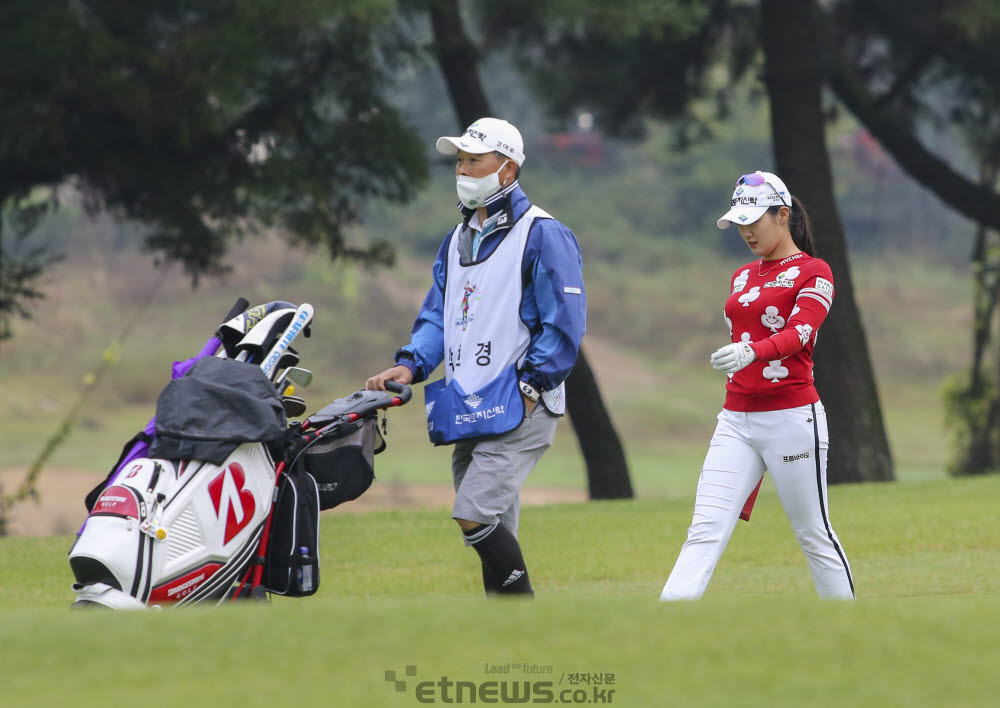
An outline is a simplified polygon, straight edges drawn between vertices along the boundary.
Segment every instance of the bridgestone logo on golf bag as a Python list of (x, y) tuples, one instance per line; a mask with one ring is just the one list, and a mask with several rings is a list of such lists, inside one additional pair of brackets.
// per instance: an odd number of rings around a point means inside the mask
[(225, 467), (217, 476), (208, 483), (208, 490), (219, 520), (225, 515), (225, 531), (223, 543), (227, 544), (250, 522), (256, 508), (256, 504), (253, 494), (245, 486), (246, 477), (243, 469), (236, 461)]

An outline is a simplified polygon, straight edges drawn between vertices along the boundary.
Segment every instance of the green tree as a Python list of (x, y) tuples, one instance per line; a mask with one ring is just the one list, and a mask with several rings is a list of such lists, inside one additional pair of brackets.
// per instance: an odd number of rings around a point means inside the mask
[(818, 26), (815, 41), (821, 48), (825, 81), (842, 103), (910, 176), (963, 216), (993, 228), (1000, 228), (1000, 194), (973, 174), (975, 159), (964, 162), (958, 153), (936, 154), (922, 138), (923, 131), (977, 131), (978, 115), (996, 108), (991, 97), (1000, 78), (1000, 6), (990, 0), (918, 0), (908, 3), (904, 12), (891, 0), (843, 0), (833, 4)]
[[(682, 142), (704, 138), (706, 126), (692, 107), (697, 103), (714, 102), (720, 115), (728, 114), (727, 92), (739, 80), (764, 64), (764, 82), (770, 101), (776, 168), (806, 203), (816, 223), (819, 254), (829, 260), (837, 283), (837, 303), (824, 325), (826, 344), (817, 350), (817, 387), (830, 414), (831, 442), (830, 483), (893, 479), (892, 464), (863, 329), (854, 299), (843, 234), (834, 201), (821, 102), (824, 71), (810, 33), (820, 21), (812, 1), (763, 2), (760, 7), (728, 0), (653, 2), (645, 0), (626, 2), (567, 0), (542, 5), (516, 0), (517, 12), (508, 13), (499, 3), (490, 3), (483, 19), (486, 27), (503, 27), (534, 77), (538, 91), (554, 115), (566, 117), (585, 109), (593, 112), (603, 130), (625, 136), (641, 134), (645, 119), (670, 120), (676, 127)], [(728, 81), (712, 81), (712, 72), (722, 66), (728, 67)], [(503, 24), (501, 17), (517, 18)]]
[[(1000, 275), (1000, 246), (997, 242), (998, 216), (997, 177), (1000, 164), (1000, 4), (970, 0), (945, 3), (923, 0), (909, 4), (904, 14), (890, 3), (878, 0), (871, 2), (843, 2), (834, 9), (836, 33), (827, 41), (841, 49), (832, 57), (831, 83), (840, 98), (860, 117), (900, 164), (948, 204), (976, 222), (971, 255), (973, 282), (972, 357), (968, 373), (954, 376), (947, 384), (945, 394), (949, 422), (958, 442), (952, 470), (960, 474), (977, 474), (1000, 468), (1000, 394), (997, 389), (997, 350), (993, 341)], [(964, 166), (954, 155), (937, 155), (920, 140), (920, 128), (953, 134), (971, 153)], [(976, 178), (966, 176), (972, 163), (979, 169)]]
[[(44, 270), (56, 257), (45, 252), (43, 248), (31, 246), (28, 238), (38, 219), (48, 208), (47, 202), (27, 204), (13, 198), (8, 200), (10, 207), (0, 200), (0, 342), (11, 337), (10, 322), (12, 316), (30, 317), (30, 303), (42, 297), (41, 291), (37, 289), (35, 283)], [(9, 232), (14, 238), (5, 237)]]
[[(183, 265), (192, 277), (221, 272), (228, 242), (265, 229), (281, 230), (293, 243), (326, 245), (331, 255), (373, 262), (391, 262), (392, 251), (384, 241), (357, 247), (344, 241), (343, 227), (357, 220), (366, 199), (406, 200), (426, 177), (426, 154), (412, 130), (383, 96), (394, 70), (416, 51), (395, 19), (391, 0), (204, 0), (200, 2), (104, 0), (52, 3), (11, 0), (0, 5), (0, 150), (0, 205), (20, 205), (40, 187), (76, 186), (90, 209), (102, 209), (148, 225), (147, 248)], [(22, 312), (39, 259), (5, 259), (0, 264), (0, 319)], [(5, 232), (0, 230), (0, 254), (5, 254)]]

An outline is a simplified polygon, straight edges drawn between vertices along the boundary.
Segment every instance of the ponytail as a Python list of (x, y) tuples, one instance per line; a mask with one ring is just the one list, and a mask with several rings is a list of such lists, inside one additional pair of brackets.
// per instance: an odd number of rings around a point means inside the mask
[[(792, 195), (792, 204), (789, 210), (789, 220), (788, 225), (793, 241), (798, 249), (814, 257), (816, 251), (811, 222), (802, 202)], [(770, 206), (768, 211), (774, 215), (782, 207)]]

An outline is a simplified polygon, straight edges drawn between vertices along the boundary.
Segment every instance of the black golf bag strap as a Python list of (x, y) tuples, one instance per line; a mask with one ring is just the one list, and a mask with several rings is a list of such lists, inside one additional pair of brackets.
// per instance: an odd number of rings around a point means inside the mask
[(135, 445), (139, 443), (143, 443), (150, 444), (154, 438), (144, 431), (140, 431), (131, 439), (125, 444), (119, 457), (105, 478), (89, 492), (85, 498), (85, 505), (88, 513), (92, 510), (98, 498), (118, 471), (120, 465)]

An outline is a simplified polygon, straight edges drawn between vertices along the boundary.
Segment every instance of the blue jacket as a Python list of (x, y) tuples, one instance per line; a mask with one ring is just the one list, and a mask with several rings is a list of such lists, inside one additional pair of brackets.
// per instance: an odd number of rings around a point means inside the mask
[[(520, 310), (521, 319), (531, 332), (531, 339), (519, 378), (540, 391), (553, 390), (566, 379), (575, 363), (586, 326), (586, 296), (582, 274), (582, 258), (576, 237), (565, 225), (553, 219), (535, 219), (529, 233), (522, 265), (523, 294)], [(432, 268), (433, 282), (413, 326), (410, 344), (396, 351), (396, 362), (412, 369), (415, 383), (426, 380), (443, 359), (445, 348), (443, 322), (444, 291), (448, 249), (453, 231), (444, 239)], [(510, 226), (532, 206), (516, 181), (487, 203), (488, 217), (504, 209), (510, 213), (505, 226), (498, 226), (484, 237), (479, 248), (478, 261), (491, 254), (510, 230)], [(475, 210), (461, 208), (464, 218), (463, 226), (468, 224)]]

